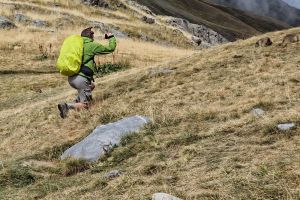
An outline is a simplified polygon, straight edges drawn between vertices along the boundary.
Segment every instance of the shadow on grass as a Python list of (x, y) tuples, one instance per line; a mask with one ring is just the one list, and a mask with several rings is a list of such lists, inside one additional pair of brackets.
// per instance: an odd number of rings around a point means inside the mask
[(18, 75), (22, 74), (20, 75), (33, 74), (51, 74), (60, 73), (57, 71), (44, 71), (28, 70), (0, 70), (0, 75)]

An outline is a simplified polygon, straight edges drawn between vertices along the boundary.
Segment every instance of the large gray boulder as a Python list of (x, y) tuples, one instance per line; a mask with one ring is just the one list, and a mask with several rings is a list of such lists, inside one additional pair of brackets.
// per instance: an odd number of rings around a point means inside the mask
[(68, 149), (62, 154), (61, 159), (65, 159), (69, 158), (80, 159), (90, 161), (96, 161), (114, 146), (120, 144), (121, 138), (129, 134), (134, 132), (138, 132), (143, 126), (151, 121), (146, 117), (138, 116), (134, 116), (132, 117), (128, 117), (116, 122), (105, 125), (98, 126), (92, 133), (80, 142)]
[(13, 23), (8, 19), (6, 17), (0, 16), (0, 29), (9, 29), (16, 28), (16, 25)]
[(153, 193), (152, 200), (183, 200), (181, 199), (168, 194), (164, 193), (155, 193), (154, 195)]

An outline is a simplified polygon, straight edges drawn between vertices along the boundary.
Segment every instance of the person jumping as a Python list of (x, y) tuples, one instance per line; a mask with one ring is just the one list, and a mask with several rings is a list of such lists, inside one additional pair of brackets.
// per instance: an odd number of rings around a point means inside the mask
[(92, 26), (83, 30), (81, 34), (83, 41), (83, 51), (82, 62), (79, 73), (68, 77), (68, 81), (71, 87), (72, 87), (78, 91), (78, 95), (73, 103), (62, 103), (58, 104), (58, 107), (61, 118), (66, 118), (70, 109), (87, 109), (90, 107), (92, 99), (92, 92), (95, 87), (93, 76), (96, 74), (96, 64), (94, 60), (95, 55), (112, 53), (116, 48), (116, 38), (110, 33), (105, 34), (105, 39), (109, 40), (108, 47), (101, 44), (94, 42), (94, 33), (92, 30)]

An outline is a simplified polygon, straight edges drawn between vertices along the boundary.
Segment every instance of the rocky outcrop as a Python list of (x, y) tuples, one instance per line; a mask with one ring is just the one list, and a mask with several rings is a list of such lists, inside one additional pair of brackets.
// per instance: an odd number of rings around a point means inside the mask
[(73, 17), (67, 16), (62, 16), (64, 17), (57, 18), (54, 22), (56, 28), (61, 28), (75, 25), (75, 21), (71, 18)]
[(23, 14), (19, 13), (18, 13), (14, 15), (15, 20), (20, 23), (30, 23), (31, 22), (31, 18)]
[(31, 24), (36, 27), (41, 28), (43, 28), (49, 26), (48, 22), (43, 20), (38, 19), (34, 19), (36, 20), (33, 20)]
[(110, 8), (111, 6), (109, 2), (105, 0), (82, 0), (82, 3), (92, 6), (95, 6), (105, 8)]
[(118, 0), (81, 0), (81, 2), (87, 5), (99, 7), (110, 9), (114, 10), (120, 8), (127, 9), (127, 6), (122, 2)]
[(146, 23), (150, 24), (154, 24), (155, 23), (155, 19), (151, 17), (143, 16), (142, 18), (142, 22), (143, 21)]
[(228, 42), (228, 40), (220, 34), (209, 28), (203, 25), (195, 24), (191, 23), (187, 20), (179, 18), (178, 18), (171, 17), (166, 20), (166, 23), (176, 28), (189, 33), (192, 35), (192, 41), (193, 41), (199, 45), (208, 47), (226, 43)]
[(155, 16), (155, 14), (146, 6), (140, 4), (135, 1), (131, 0), (125, 0), (125, 2), (129, 5), (134, 7), (150, 15)]
[(99, 30), (100, 31), (104, 33), (110, 32), (116, 36), (119, 37), (123, 38), (127, 38), (128, 36), (128, 34), (123, 32), (119, 30), (118, 29), (120, 28), (112, 25), (109, 25), (101, 22), (95, 21), (91, 21), (90, 23), (94, 28)]
[(19, 13), (18, 13), (13, 16), (16, 22), (21, 23), (26, 25), (30, 25), (40, 28), (44, 28), (49, 26), (49, 23), (47, 21), (39, 19), (33, 19), (23, 14)]
[(0, 16), (0, 29), (9, 29), (16, 28), (16, 25), (8, 19), (6, 17)]

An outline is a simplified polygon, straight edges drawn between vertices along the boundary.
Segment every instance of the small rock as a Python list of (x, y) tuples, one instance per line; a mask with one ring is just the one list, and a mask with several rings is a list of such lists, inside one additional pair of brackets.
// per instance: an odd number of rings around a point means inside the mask
[(152, 70), (151, 68), (149, 72), (151, 77), (157, 76), (161, 76), (165, 75), (170, 74), (175, 71), (173, 70), (175, 69), (165, 68), (153, 68)]
[(110, 172), (105, 175), (105, 178), (110, 179), (112, 179), (120, 176), (121, 175), (120, 171), (116, 170), (114, 170)]
[(280, 130), (285, 131), (290, 130), (296, 128), (296, 127), (295, 123), (288, 123), (284, 124), (281, 124), (277, 125), (277, 128)]
[(144, 16), (143, 15), (142, 19), (145, 23), (152, 24), (156, 23), (155, 22), (155, 19), (150, 17)]
[(238, 55), (235, 55), (232, 57), (237, 59), (238, 58), (242, 58), (244, 56), (242, 55), (236, 54)]
[(16, 28), (16, 25), (13, 23), (8, 19), (6, 17), (0, 16), (0, 28), (3, 29), (9, 29)]
[(105, 0), (82, 0), (83, 3), (89, 5), (98, 7), (107, 8), (111, 8), (111, 5)]
[(255, 47), (264, 47), (271, 46), (273, 43), (269, 37), (265, 37), (260, 39), (256, 42)]
[(168, 194), (164, 193), (155, 193), (154, 195), (153, 193), (152, 200), (183, 200), (181, 199)]
[(199, 37), (193, 36), (191, 37), (193, 38), (191, 38), (193, 42), (195, 42), (199, 47), (201, 45), (202, 41)]
[(265, 111), (259, 108), (255, 108), (254, 110), (253, 108), (251, 112), (257, 117), (262, 117), (265, 113)]
[(165, 176), (165, 181), (169, 184), (173, 184), (177, 182), (178, 180), (178, 178), (173, 176), (167, 176), (166, 178)]
[(48, 22), (43, 20), (37, 20), (39, 19), (35, 20), (32, 21), (32, 25), (38, 27), (42, 28), (43, 27), (47, 27), (48, 26)]
[(127, 9), (127, 6), (121, 2), (118, 2), (116, 6), (119, 8)]
[(20, 23), (27, 23), (31, 21), (31, 19), (27, 16), (23, 14), (18, 13), (14, 15), (15, 20)]

